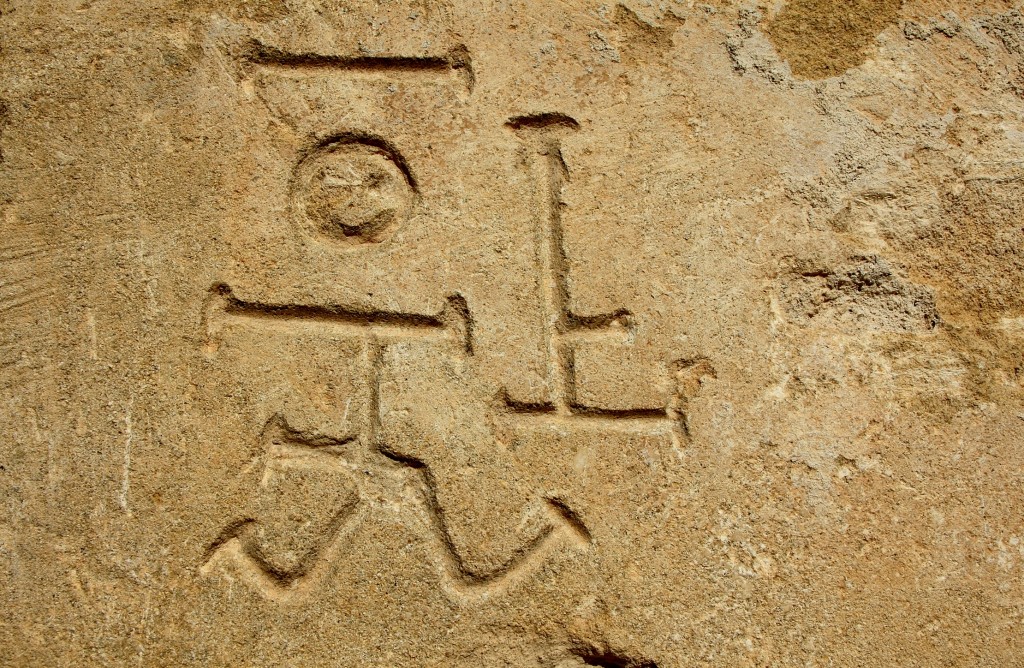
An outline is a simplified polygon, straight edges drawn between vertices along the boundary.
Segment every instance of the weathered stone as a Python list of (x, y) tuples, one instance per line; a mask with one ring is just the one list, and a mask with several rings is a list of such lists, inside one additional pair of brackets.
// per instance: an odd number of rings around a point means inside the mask
[(1024, 143), (1024, 21), (1012, 2), (904, 0), (741, 2), (458, 2), (363, 0), (0, 0), (0, 501), (0, 665), (644, 667), (739, 666), (1012, 666), (1024, 663), (1024, 273), (1021, 166)]

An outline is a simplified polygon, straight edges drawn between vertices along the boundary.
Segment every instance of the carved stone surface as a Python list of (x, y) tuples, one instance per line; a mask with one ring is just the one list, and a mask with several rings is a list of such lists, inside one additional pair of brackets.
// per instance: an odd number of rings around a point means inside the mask
[(0, 0), (0, 571), (0, 665), (507, 667), (1008, 666), (1024, 664), (1024, 253), (1024, 15), (1009, 2), (904, 0), (737, 2), (460, 2), (360, 0)]

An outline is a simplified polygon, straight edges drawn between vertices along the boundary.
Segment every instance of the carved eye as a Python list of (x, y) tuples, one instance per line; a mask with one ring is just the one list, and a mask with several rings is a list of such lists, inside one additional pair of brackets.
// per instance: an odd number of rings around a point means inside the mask
[(303, 158), (296, 167), (293, 189), (293, 208), (301, 224), (314, 235), (345, 244), (377, 243), (386, 239), (408, 215), (416, 196), (415, 184), (402, 157), (384, 141), (374, 138), (347, 136), (328, 141)]

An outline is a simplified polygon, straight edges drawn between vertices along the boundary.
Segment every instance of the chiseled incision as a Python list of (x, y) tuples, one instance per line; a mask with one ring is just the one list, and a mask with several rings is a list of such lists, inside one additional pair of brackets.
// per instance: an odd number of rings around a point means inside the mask
[(448, 297), (445, 307), (437, 314), (423, 314), (368, 310), (335, 305), (271, 304), (243, 300), (236, 297), (231, 287), (224, 284), (217, 284), (211, 290), (203, 318), (207, 338), (206, 345), (207, 352), (215, 352), (219, 344), (221, 326), (226, 318), (240, 318), (273, 326), (301, 322), (331, 327), (347, 335), (375, 340), (384, 345), (390, 341), (421, 337), (447, 338), (469, 355), (473, 353), (472, 326), (468, 305), (462, 295), (454, 294)]
[(408, 74), (420, 76), (425, 75), (455, 76), (460, 80), (468, 93), (472, 93), (475, 83), (475, 76), (468, 49), (463, 45), (456, 45), (445, 54), (418, 57), (404, 56), (355, 56), (289, 52), (263, 43), (254, 38), (243, 43), (235, 56), (243, 63), (270, 68), (313, 72), (320, 71), (341, 72), (353, 75), (383, 75), (391, 78)]
[[(445, 308), (438, 314), (423, 314), (356, 310), (341, 306), (280, 305), (251, 302), (237, 298), (227, 285), (214, 286), (204, 314), (207, 354), (216, 354), (229, 319), (263, 327), (286, 327), (306, 323), (362, 338), (365, 346), (367, 420), (359, 437), (339, 442), (292, 430), (280, 416), (273, 417), (263, 432), (268, 453), (283, 441), (308, 453), (331, 457), (332, 464), (340, 471), (363, 472), (373, 470), (374, 479), (391, 486), (390, 496), (400, 497), (406, 474), (411, 470), (418, 478), (421, 505), (444, 577), (446, 588), (462, 598), (484, 593), (540, 566), (565, 532), (588, 542), (589, 535), (573, 512), (562, 503), (551, 499), (548, 509), (551, 526), (521, 548), (503, 566), (484, 576), (468, 572), (453, 545), (430, 469), (425, 463), (390, 450), (380, 439), (379, 377), (382, 354), (388, 343), (424, 337), (451, 341), (455, 354), (473, 355), (472, 322), (466, 301), (460, 295), (451, 295)], [(203, 569), (207, 573), (213, 564), (228, 556), (270, 599), (287, 601), (306, 596), (328, 569), (328, 563), (338, 552), (338, 536), (350, 531), (364, 516), (355, 503), (341, 511), (320, 542), (296, 565), (288, 570), (277, 567), (259, 545), (258, 520), (248, 517), (230, 524), (208, 550)], [(345, 476), (364, 485), (365, 476)]]
[(353, 133), (343, 133), (323, 141), (301, 159), (295, 169), (292, 184), (292, 212), (300, 226), (306, 227), (311, 234), (346, 244), (375, 243), (385, 240), (406, 217), (418, 196), (417, 186), (410, 170), (397, 150), (381, 138)]
[[(270, 419), (261, 436), (262, 446), (260, 456), (251, 465), (262, 464), (258, 504), (251, 514), (231, 522), (208, 549), (203, 569), (207, 570), (216, 560), (229, 556), (260, 585), (261, 590), (274, 599), (309, 588), (309, 583), (316, 580), (337, 551), (344, 535), (354, 527), (353, 519), (359, 510), (359, 499), (348, 463), (349, 455), (357, 444), (354, 438), (339, 439), (303, 434), (291, 428), (282, 416), (276, 415)], [(326, 517), (318, 523), (309, 516), (321, 509), (326, 510)], [(303, 529), (311, 530), (313, 535), (300, 535)], [(290, 479), (299, 483), (289, 488)]]
[[(559, 112), (513, 117), (506, 125), (517, 133), (535, 162), (530, 167), (539, 183), (536, 223), (537, 256), (540, 273), (540, 287), (544, 305), (550, 399), (541, 404), (523, 404), (506, 398), (505, 404), (514, 413), (561, 420), (586, 421), (612, 427), (660, 431), (668, 428), (677, 445), (689, 437), (683, 408), (688, 397), (680, 390), (665, 407), (620, 410), (584, 406), (577, 400), (573, 353), (575, 343), (587, 338), (604, 337), (627, 339), (635, 327), (633, 315), (625, 308), (609, 313), (585, 316), (576, 315), (570, 307), (569, 264), (565, 249), (562, 222), (562, 193), (569, 173), (561, 152), (562, 137), (579, 130), (579, 122)], [(697, 373), (702, 377), (714, 374), (707, 360), (677, 360), (675, 368), (677, 387), (683, 385), (690, 374)]]
[[(327, 570), (344, 529), (356, 526), (366, 511), (359, 499), (391, 495), (398, 498), (410, 472), (419, 480), (420, 504), (448, 590), (462, 596), (483, 595), (538, 567), (566, 537), (588, 546), (591, 534), (565, 500), (547, 497), (548, 525), (491, 571), (480, 573), (467, 568), (447, 526), (434, 475), (427, 463), (382, 442), (380, 383), (384, 352), (391, 343), (419, 338), (450, 341), (453, 354), (473, 356), (473, 325), (469, 305), (461, 295), (451, 295), (442, 311), (433, 314), (375, 311), (340, 305), (271, 304), (239, 299), (230, 286), (219, 284), (212, 287), (204, 314), (207, 354), (216, 354), (230, 321), (263, 328), (317, 327), (363, 341), (367, 416), (360, 433), (343, 442), (325, 442), (322, 436), (292, 430), (283, 416), (274, 416), (263, 431), (267, 472), (326, 460), (358, 489), (351, 503), (341, 503), (318, 537), (283, 560), (268, 550), (272, 532), (258, 517), (244, 517), (230, 524), (210, 547), (203, 569), (226, 557), (247, 575), (269, 599), (290, 600), (310, 591)], [(538, 159), (530, 164), (539, 182), (536, 231), (539, 286), (544, 312), (550, 395), (544, 404), (520, 405), (506, 398), (503, 409), (509, 418), (574, 423), (591, 428), (670, 434), (676, 444), (688, 436), (684, 408), (702, 377), (714, 373), (706, 361), (679, 362), (676, 371), (680, 390), (666, 407), (634, 410), (609, 410), (583, 406), (577, 401), (572, 347), (586, 338), (620, 337), (626, 342), (635, 325), (628, 310), (582, 317), (571, 310), (561, 216), (562, 190), (569, 173), (561, 155), (561, 136), (579, 129), (577, 121), (559, 113), (512, 118), (507, 124)], [(404, 217), (419, 194), (412, 172), (402, 155), (384, 138), (346, 131), (321, 141), (298, 160), (292, 182), (292, 211), (296, 224), (324, 243), (364, 243), (382, 241)], [(463, 48), (438, 58), (352, 57), (290, 54), (252, 42), (240, 57), (247, 64), (307, 71), (334, 70), (356, 74), (431, 74), (454, 71), (463, 75), (471, 91), (473, 80), (468, 55)], [(280, 458), (283, 444), (302, 457)], [(348, 476), (346, 471), (373, 471), (374, 476)], [(277, 544), (287, 539), (277, 534)]]
[[(359, 437), (338, 441), (292, 430), (281, 416), (273, 416), (265, 429), (263, 438), (269, 467), (280, 460), (281, 443), (287, 443), (289, 453), (297, 451), (307, 454), (306, 461), (314, 454), (322, 461), (326, 455), (337, 470), (354, 472), (371, 468), (381, 478), (401, 485), (398, 469), (418, 471), (422, 482), (421, 494), (437, 535), (434, 540), (443, 553), (450, 545), (442, 515), (438, 513), (429, 470), (418, 462), (401, 460), (384, 451), (378, 443), (379, 421), (378, 376), (381, 351), (390, 342), (426, 337), (449, 340), (456, 351), (472, 355), (472, 324), (464, 297), (453, 295), (439, 314), (422, 314), (359, 310), (341, 306), (323, 306), (268, 304), (246, 301), (235, 296), (229, 286), (221, 284), (212, 289), (204, 315), (207, 354), (218, 352), (227, 325), (232, 319), (261, 327), (287, 327), (305, 323), (363, 339), (367, 353), (366, 401), (371, 410)], [(275, 566), (257, 544), (258, 520), (246, 517), (227, 527), (209, 549), (204, 565), (204, 570), (225, 556), (233, 557), (237, 567), (247, 573), (270, 599), (287, 600), (308, 593), (312, 584), (326, 571), (326, 564), (335, 554), (337, 541), (332, 539), (348, 519), (350, 527), (358, 523), (361, 516), (354, 505), (340, 514), (316, 551), (311, 552), (293, 568), (285, 570)], [(458, 572), (449, 572), (448, 565), (459, 563), (453, 554), (443, 557), (447, 575), (458, 581), (462, 579)]]

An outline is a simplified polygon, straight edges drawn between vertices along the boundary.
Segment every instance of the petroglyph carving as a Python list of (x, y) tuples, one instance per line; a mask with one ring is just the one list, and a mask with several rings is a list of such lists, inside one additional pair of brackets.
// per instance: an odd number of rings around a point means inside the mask
[(678, 668), (694, 666), (1024, 666), (1024, 374), (1024, 2), (866, 0), (511, 2), (429, 0), (0, 0), (0, 592), (0, 666), (353, 666), (373, 668)]
[[(450, 298), (447, 307), (437, 315), (360, 311), (343, 307), (279, 305), (245, 301), (236, 297), (229, 286), (214, 286), (204, 317), (208, 354), (216, 354), (226, 321), (233, 318), (264, 327), (314, 326), (337, 329), (363, 339), (365, 348), (365, 384), (367, 415), (359, 438), (340, 440), (295, 432), (280, 415), (273, 418), (264, 431), (267, 472), (260, 485), (274, 481), (272, 471), (294, 468), (297, 462), (328, 463), (342, 471), (350, 471), (358, 497), (391, 498), (401, 506), (404, 488), (412, 483), (418, 490), (420, 525), (430, 541), (445, 589), (457, 600), (477, 600), (535, 570), (560, 545), (586, 545), (591, 537), (574, 512), (558, 499), (547, 499), (542, 510), (546, 520), (541, 530), (494, 569), (481, 574), (468, 567), (453, 542), (443, 509), (438, 502), (437, 483), (427, 465), (385, 445), (380, 438), (380, 394), (381, 353), (391, 341), (429, 339), (454, 343), (452, 353), (468, 355), (472, 352), (472, 328), (466, 301), (457, 295)], [(225, 559), (235, 565), (262, 594), (276, 601), (296, 601), (308, 596), (342, 551), (335, 537), (356, 528), (367, 509), (355, 499), (341, 508), (305, 553), (281, 556), (270, 549), (286, 541), (278, 526), (275, 534), (253, 516), (232, 522), (210, 546), (202, 569), (206, 574)], [(356, 472), (372, 472), (372, 483)]]
[(575, 344), (598, 337), (613, 337), (625, 340), (634, 332), (635, 324), (632, 314), (624, 307), (613, 312), (579, 316), (570, 309), (569, 266), (565, 248), (562, 220), (562, 192), (570, 173), (560, 150), (562, 138), (577, 131), (580, 126), (576, 120), (556, 112), (511, 118), (506, 124), (522, 138), (531, 159), (530, 167), (539, 186), (536, 218), (538, 247), (537, 255), (540, 272), (548, 341), (550, 400), (542, 405), (524, 406), (507, 401), (510, 409), (520, 413), (546, 413), (575, 418), (598, 417), (630, 421), (641, 429), (663, 420), (670, 425), (678, 437), (681, 433), (680, 418), (673, 404), (635, 409), (611, 409), (588, 406), (578, 399), (574, 358)]
[(445, 308), (435, 315), (367, 310), (335, 305), (319, 306), (288, 304), (270, 304), (239, 299), (229, 285), (217, 284), (211, 290), (203, 318), (207, 352), (216, 352), (222, 325), (226, 319), (238, 318), (250, 322), (258, 322), (270, 327), (309, 324), (336, 329), (342, 333), (358, 337), (372, 337), (376, 340), (385, 342), (410, 338), (432, 337), (449, 340), (468, 354), (472, 353), (472, 324), (465, 298), (458, 294), (449, 296)]
[[(563, 190), (570, 177), (560, 143), (581, 129), (577, 120), (556, 112), (513, 117), (505, 124), (520, 140), (522, 162), (535, 185), (532, 204), (538, 293), (544, 318), (548, 397), (536, 405), (482, 396), (471, 363), (456, 372), (413, 360), (440, 356), (471, 361), (474, 354), (472, 306), (459, 293), (450, 296), (441, 311), (420, 313), (369, 310), (338, 304), (267, 303), (239, 298), (232, 286), (219, 284), (212, 287), (203, 318), (207, 353), (215, 356), (233, 321), (286, 333), (312, 327), (362, 342), (363, 426), (351, 438), (328, 440), (290, 430), (285, 415), (270, 421), (264, 436), (278, 453), (283, 443), (321, 458), (328, 455), (333, 466), (369, 474), (353, 477), (353, 497), (343, 503), (305, 551), (273, 552), (288, 541), (255, 517), (246, 517), (228, 526), (210, 547), (204, 570), (227, 556), (269, 599), (286, 600), (305, 595), (339, 555), (335, 535), (354, 529), (373, 507), (366, 499), (387, 497), (419, 519), (446, 590), (460, 601), (485, 597), (532, 572), (560, 547), (589, 548), (592, 535), (562, 483), (567, 473), (556, 465), (548, 477), (529, 471), (542, 442), (573, 431), (668, 440), (676, 448), (688, 437), (684, 411), (692, 390), (688, 385), (664, 404), (636, 409), (596, 408), (578, 400), (574, 347), (585, 341), (629, 345), (637, 325), (629, 309), (581, 315), (571, 307), (569, 267), (562, 222)], [(291, 186), (291, 213), (303, 231), (340, 248), (383, 241), (406, 219), (420, 195), (412, 167), (387, 139), (367, 134), (341, 133), (322, 140), (298, 159)], [(242, 55), (252, 65), (314, 71), (385, 74), (461, 72), (473, 80), (467, 52), (457, 50), (442, 58), (353, 58), (286, 53), (254, 43)], [(471, 542), (480, 537), (447, 504), (472, 493), (464, 480), (453, 480), (450, 471), (459, 469), (459, 448), (487, 450), (476, 470), (504, 481), (509, 512), (492, 508), (468, 514), (480, 517), (497, 512), (490, 547), (477, 549)], [(452, 415), (434, 416), (414, 405), (426, 387), (458, 405)], [(506, 431), (525, 444), (521, 451), (503, 444)], [(411, 485), (418, 490), (414, 509), (401, 492)], [(425, 346), (411, 358), (397, 351), (413, 344)], [(692, 364), (680, 363), (678, 372), (688, 379)], [(697, 379), (714, 373), (709, 365), (700, 367)]]
[(475, 82), (475, 76), (469, 52), (465, 45), (457, 45), (442, 55), (417, 57), (401, 56), (356, 56), (290, 52), (263, 43), (258, 40), (251, 39), (236, 47), (236, 58), (244, 64), (305, 72), (333, 72), (354, 75), (373, 75), (391, 78), (404, 75), (451, 75), (457, 77), (468, 92), (472, 92)]
[(268, 597), (283, 599), (309, 588), (309, 580), (315, 580), (320, 572), (329, 566), (330, 556), (337, 552), (345, 528), (350, 528), (359, 502), (353, 478), (340, 463), (346, 451), (352, 448), (354, 441), (304, 435), (292, 429), (281, 416), (273, 416), (262, 434), (263, 447), (258, 459), (250, 464), (250, 468), (261, 469), (257, 497), (252, 514), (232, 522), (210, 547), (204, 568), (209, 569), (213, 559), (231, 555), (237, 567), (261, 588)]
[(352, 244), (382, 241), (405, 219), (416, 198), (416, 185), (403, 157), (383, 139), (349, 133), (327, 139), (309, 153), (296, 165), (292, 190), (293, 213), (299, 225), (313, 234), (335, 241)]

